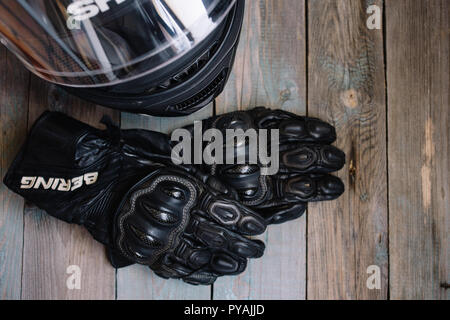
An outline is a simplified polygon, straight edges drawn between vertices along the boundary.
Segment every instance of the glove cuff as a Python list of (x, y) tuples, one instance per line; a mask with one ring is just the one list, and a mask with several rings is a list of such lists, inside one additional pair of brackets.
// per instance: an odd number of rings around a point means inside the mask
[(53, 216), (66, 222), (84, 225), (97, 240), (103, 243), (109, 243), (109, 220), (104, 217), (108, 215), (113, 196), (112, 183), (118, 180), (121, 164), (119, 153), (111, 151), (111, 145), (103, 132), (58, 112), (45, 112), (34, 124), (25, 143), (16, 157), (4, 178), (4, 184), (13, 191)]

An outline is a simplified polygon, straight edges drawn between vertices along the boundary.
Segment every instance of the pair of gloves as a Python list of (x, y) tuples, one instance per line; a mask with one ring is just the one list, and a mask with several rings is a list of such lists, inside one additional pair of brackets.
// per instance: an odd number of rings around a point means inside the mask
[[(160, 277), (181, 279), (187, 283), (209, 285), (221, 276), (239, 274), (245, 270), (248, 259), (262, 257), (265, 247), (264, 242), (249, 238), (263, 233), (269, 224), (280, 223), (300, 217), (306, 210), (307, 202), (336, 199), (345, 191), (341, 180), (329, 174), (342, 168), (345, 162), (345, 153), (330, 145), (336, 140), (335, 128), (319, 119), (301, 117), (281, 110), (271, 110), (260, 107), (253, 110), (229, 113), (203, 120), (203, 130), (214, 128), (225, 133), (227, 129), (255, 129), (258, 134), (261, 129), (279, 129), (279, 172), (273, 175), (262, 175), (263, 164), (242, 164), (174, 165), (171, 155), (175, 144), (168, 135), (145, 130), (121, 130), (107, 119), (103, 120), (108, 129), (98, 130), (58, 112), (46, 112), (34, 124), (27, 140), (4, 178), (5, 185), (56, 218), (85, 226), (95, 239), (105, 244), (110, 263), (117, 268), (137, 263), (147, 265)], [(248, 153), (250, 149), (244, 147), (244, 152)], [(192, 125), (186, 130), (194, 131)]]

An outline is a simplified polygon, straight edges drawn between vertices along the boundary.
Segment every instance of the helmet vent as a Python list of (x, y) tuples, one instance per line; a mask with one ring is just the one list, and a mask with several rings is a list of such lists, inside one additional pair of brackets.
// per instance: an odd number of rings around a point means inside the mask
[(177, 86), (182, 83), (188, 80), (199, 72), (210, 60), (216, 52), (218, 48), (218, 42), (216, 41), (211, 45), (207, 51), (200, 56), (196, 61), (180, 72), (165, 81), (154, 87), (148, 89), (146, 93), (153, 93), (151, 94), (162, 92)]
[(179, 111), (183, 111), (194, 107), (202, 103), (220, 89), (223, 84), (229, 69), (224, 69), (214, 81), (198, 94), (183, 102), (172, 106), (169, 108)]

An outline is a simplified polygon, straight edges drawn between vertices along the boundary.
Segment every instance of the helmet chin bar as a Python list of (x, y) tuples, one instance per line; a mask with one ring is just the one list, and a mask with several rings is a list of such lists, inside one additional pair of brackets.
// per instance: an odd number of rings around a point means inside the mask
[(104, 106), (129, 112), (168, 117), (177, 116), (185, 116), (195, 112), (206, 106), (222, 92), (227, 81), (233, 65), (243, 21), (245, 4), (245, 0), (239, 0), (230, 12), (228, 17), (217, 30), (200, 43), (197, 47), (183, 57), (159, 70), (130, 81), (118, 85), (95, 88), (78, 88), (61, 86), (67, 91), (85, 100)]

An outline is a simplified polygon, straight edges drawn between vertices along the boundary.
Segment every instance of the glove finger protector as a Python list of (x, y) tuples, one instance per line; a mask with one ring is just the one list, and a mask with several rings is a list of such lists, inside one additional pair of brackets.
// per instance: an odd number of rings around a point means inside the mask
[(261, 256), (264, 250), (263, 242), (247, 239), (245, 235), (256, 235), (264, 232), (266, 226), (264, 220), (251, 210), (206, 185), (186, 171), (168, 165), (170, 158), (170, 142), (166, 134), (140, 130), (120, 130), (111, 126), (105, 131), (99, 130), (57, 112), (47, 112), (36, 121), (27, 140), (8, 171), (4, 179), (5, 185), (51, 215), (66, 222), (84, 225), (96, 239), (106, 245), (111, 263), (116, 267), (122, 267), (136, 262), (148, 265), (159, 275), (172, 278), (180, 278), (193, 284), (211, 284), (218, 276), (241, 273), (245, 268), (247, 259)]
[[(340, 169), (345, 165), (345, 153), (330, 144), (336, 140), (336, 132), (334, 127), (318, 119), (303, 117), (281, 110), (271, 110), (263, 107), (259, 107), (251, 110), (234, 112), (214, 117), (203, 121), (202, 128), (206, 130), (211, 128), (220, 130), (225, 136), (227, 129), (242, 129), (244, 132), (253, 128), (259, 136), (261, 129), (267, 129), (269, 144), (271, 140), (271, 129), (279, 129), (279, 169), (277, 173), (272, 175), (261, 175), (261, 169), (265, 167), (261, 162), (251, 164), (248, 160), (251, 152), (247, 141), (242, 145), (235, 148), (234, 163), (237, 163), (238, 154), (244, 154), (246, 163), (240, 164), (224, 164), (202, 165), (201, 170), (215, 176), (224, 183), (237, 190), (239, 200), (244, 204), (254, 209), (263, 216), (268, 224), (282, 223), (299, 217), (304, 213), (308, 202), (331, 200), (338, 198), (344, 191), (344, 185), (340, 179), (329, 174)], [(186, 128), (193, 133), (194, 125)]]

